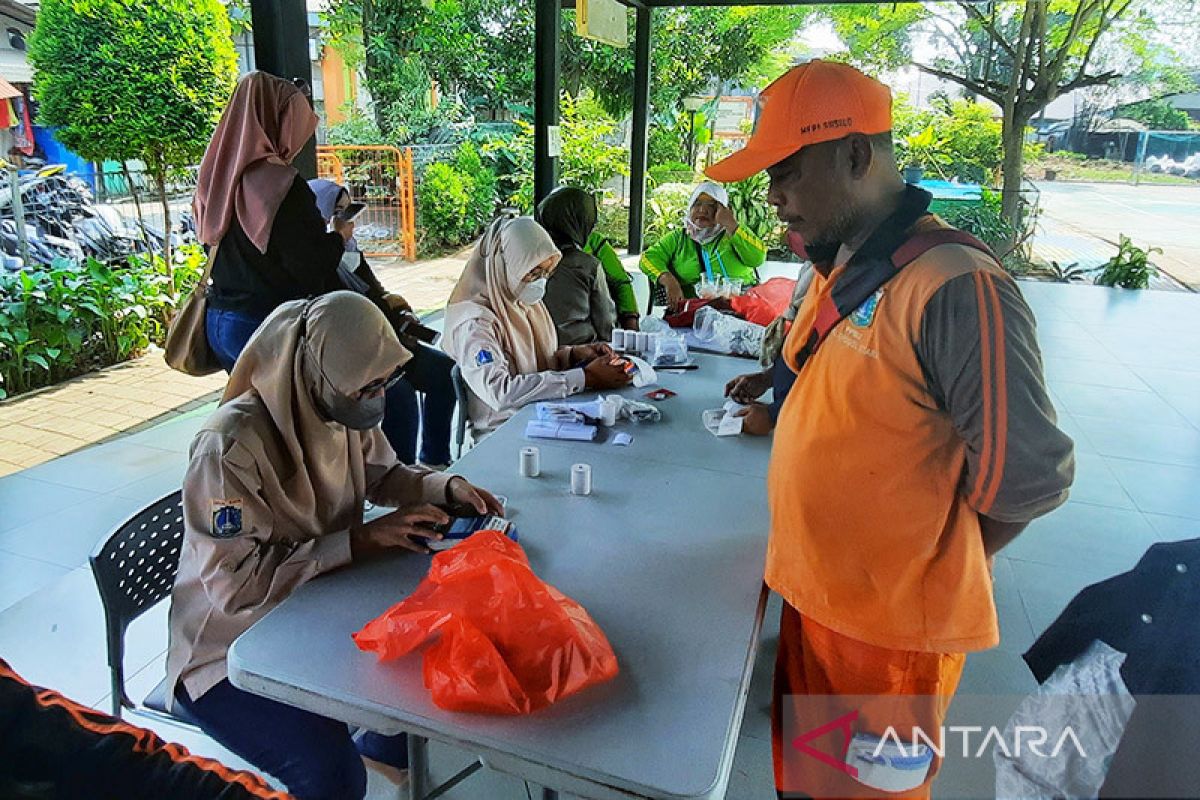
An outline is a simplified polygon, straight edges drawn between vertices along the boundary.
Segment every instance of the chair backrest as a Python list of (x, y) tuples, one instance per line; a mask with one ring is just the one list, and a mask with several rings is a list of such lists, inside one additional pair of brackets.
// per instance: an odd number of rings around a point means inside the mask
[(458, 419), (455, 437), (456, 459), (462, 456), (466, 430), (469, 418), (468, 407), (468, 397), (469, 393), (459, 365), (456, 362), (451, 371), (451, 378), (456, 398)]
[(90, 558), (91, 569), (104, 607), (114, 715), (120, 717), (121, 709), (134, 707), (125, 692), (123, 667), (124, 635), (131, 622), (171, 594), (178, 568), (184, 532), (181, 491), (177, 490), (148, 505), (118, 526), (102, 540)]

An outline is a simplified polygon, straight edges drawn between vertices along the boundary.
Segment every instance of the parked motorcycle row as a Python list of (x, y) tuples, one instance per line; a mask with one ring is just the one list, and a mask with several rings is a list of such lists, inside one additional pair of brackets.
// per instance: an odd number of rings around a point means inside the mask
[[(22, 202), (29, 264), (22, 256), (13, 202), (12, 171), (0, 168), (0, 256), (3, 268), (14, 271), (65, 261), (80, 265), (89, 257), (112, 263), (123, 261), (128, 255), (163, 251), (164, 237), (162, 229), (121, 213), (114, 207), (96, 202), (91, 187), (77, 176), (66, 174), (64, 166), (26, 163), (29, 168), (21, 171), (17, 181)], [(172, 233), (174, 243), (179, 244), (189, 236), (185, 220)]]

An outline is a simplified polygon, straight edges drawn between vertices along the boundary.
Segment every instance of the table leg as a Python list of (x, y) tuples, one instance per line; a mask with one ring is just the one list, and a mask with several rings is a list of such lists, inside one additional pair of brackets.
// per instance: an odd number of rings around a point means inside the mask
[(559, 792), (552, 789), (543, 787), (541, 791), (542, 800), (559, 800)]
[(410, 800), (423, 800), (427, 792), (428, 770), (428, 740), (424, 737), (419, 736), (409, 733), (408, 738), (408, 752), (410, 796)]

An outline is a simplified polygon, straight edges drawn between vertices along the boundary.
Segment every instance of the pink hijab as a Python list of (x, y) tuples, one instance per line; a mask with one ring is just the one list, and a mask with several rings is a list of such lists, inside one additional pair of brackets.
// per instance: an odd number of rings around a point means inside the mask
[(193, 206), (199, 239), (206, 245), (216, 245), (228, 230), (235, 215), (246, 235), (259, 251), (265, 253), (275, 216), (298, 172), (289, 165), (317, 129), (318, 119), (304, 94), (290, 82), (257, 70), (240, 79), (216, 129), (201, 164)]

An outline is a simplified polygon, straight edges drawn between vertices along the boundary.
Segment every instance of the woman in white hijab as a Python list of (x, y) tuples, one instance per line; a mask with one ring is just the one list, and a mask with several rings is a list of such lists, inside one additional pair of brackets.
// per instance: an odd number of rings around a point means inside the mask
[(739, 224), (729, 205), (728, 194), (724, 188), (712, 182), (703, 182), (694, 189), (689, 199), (681, 227), (670, 232), (643, 253), (638, 266), (648, 277), (660, 301), (665, 303), (670, 311), (674, 311), (688, 298), (696, 297), (696, 285), (702, 280), (712, 281), (717, 278), (740, 282), (744, 288), (758, 283), (757, 269), (766, 260), (766, 246), (755, 234)]
[[(400, 464), (380, 429), (387, 386), (399, 378), (411, 356), (400, 344), (384, 314), (367, 298), (347, 290), (282, 304), (257, 329), (236, 363), (221, 404), (194, 438), (182, 491), (185, 534), (170, 612), (167, 669), (172, 705), (192, 716), (213, 739), (283, 782), (297, 798), (362, 798), (365, 792), (365, 772), (360, 752), (398, 768), (406, 766), (398, 737), (369, 736), (353, 743), (346, 725), (241, 691), (228, 682), (225, 657), (232, 641), (302, 584), (320, 574), (395, 547), (426, 553), (425, 540), (438, 537), (430, 527), (450, 520), (440, 505), (467, 503), (481, 513), (503, 513), (495, 498), (462, 478)], [(362, 519), (365, 500), (398, 510), (367, 523)]]
[(627, 385), (631, 379), (614, 361), (614, 353), (606, 343), (559, 347), (555, 325), (542, 300), (547, 280), (562, 256), (547, 232), (530, 217), (495, 220), (482, 236), (449, 300), (443, 345), (459, 366), (470, 393), (467, 409), (476, 441), (505, 421), (523, 405), (540, 400), (565, 398), (587, 389), (609, 389)]

